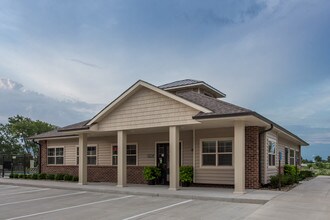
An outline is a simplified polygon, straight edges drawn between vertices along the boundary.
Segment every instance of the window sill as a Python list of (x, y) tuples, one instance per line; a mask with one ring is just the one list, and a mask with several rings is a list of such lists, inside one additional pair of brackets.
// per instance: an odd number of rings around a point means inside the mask
[(234, 169), (234, 166), (200, 166), (201, 169)]

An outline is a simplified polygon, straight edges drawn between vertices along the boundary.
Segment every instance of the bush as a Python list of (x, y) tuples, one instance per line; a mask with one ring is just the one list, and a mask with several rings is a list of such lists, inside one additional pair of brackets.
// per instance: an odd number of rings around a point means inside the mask
[(42, 180), (46, 179), (47, 175), (46, 173), (41, 173), (38, 175), (38, 179)]
[(24, 179), (25, 177), (25, 175), (23, 174), (19, 174), (18, 178)]
[(278, 188), (279, 184), (279, 180), (281, 176), (281, 186), (291, 185), (295, 183), (296, 181), (295, 177), (294, 177), (290, 175), (284, 174), (286, 175), (280, 175), (282, 176), (277, 175), (273, 176), (270, 177), (270, 184), (272, 188)]
[(77, 182), (78, 182), (79, 178), (78, 176), (74, 176), (72, 179), (72, 181)]
[(64, 176), (64, 180), (67, 181), (72, 181), (73, 177), (72, 175), (67, 174), (65, 175)]
[(148, 167), (144, 167), (143, 174), (145, 180), (149, 181), (158, 179), (161, 175), (161, 171), (158, 167), (150, 166), (146, 166)]
[(284, 174), (286, 175), (297, 176), (295, 175), (299, 173), (297, 172), (299, 171), (296, 166), (292, 165), (285, 165), (284, 168)]
[(10, 178), (14, 178), (14, 174), (10, 174), (9, 177)]
[(183, 183), (192, 183), (193, 181), (193, 167), (191, 166), (181, 166), (180, 169), (180, 181)]
[(309, 177), (313, 177), (314, 175), (314, 173), (310, 170), (301, 170), (299, 174), (300, 178), (304, 179)]
[(53, 174), (47, 174), (46, 179), (50, 180), (54, 180), (55, 179), (55, 175)]
[(31, 175), (29, 174), (27, 175), (25, 175), (25, 179), (31, 179)]
[(56, 174), (55, 176), (55, 180), (64, 180), (64, 174)]
[(13, 177), (17, 179), (18, 177), (19, 179), (19, 174), (14, 174)]
[(37, 173), (33, 173), (35, 174), (32, 174), (31, 178), (35, 180), (37, 180), (39, 176)]

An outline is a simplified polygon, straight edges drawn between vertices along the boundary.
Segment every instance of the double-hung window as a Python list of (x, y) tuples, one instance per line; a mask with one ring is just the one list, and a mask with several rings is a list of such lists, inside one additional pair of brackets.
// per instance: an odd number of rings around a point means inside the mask
[(88, 146), (87, 149), (87, 164), (90, 165), (96, 165), (96, 158), (97, 160), (96, 155), (97, 155), (96, 152), (96, 146)]
[[(137, 145), (135, 144), (129, 144), (127, 145), (126, 154), (126, 161), (127, 165), (137, 165)], [(117, 145), (113, 145), (112, 148), (112, 165), (114, 165), (114, 166), (118, 165), (118, 147)]]
[(220, 140), (206, 140), (202, 141), (202, 157), (201, 155), (202, 162), (202, 166), (232, 166), (232, 159), (233, 155), (232, 142), (231, 140), (224, 140), (226, 141)]
[(292, 149), (290, 149), (290, 165), (295, 165), (295, 151)]
[[(97, 146), (88, 146), (87, 149), (87, 165), (96, 165), (97, 158), (96, 147)], [(79, 165), (79, 147), (77, 147), (77, 156), (76, 154), (77, 165)]]
[(64, 148), (62, 147), (55, 147), (53, 148), (48, 148), (47, 151), (47, 163), (50, 165), (63, 165), (64, 161)]
[(275, 166), (275, 157), (276, 145), (276, 141), (271, 139), (268, 139), (268, 166)]

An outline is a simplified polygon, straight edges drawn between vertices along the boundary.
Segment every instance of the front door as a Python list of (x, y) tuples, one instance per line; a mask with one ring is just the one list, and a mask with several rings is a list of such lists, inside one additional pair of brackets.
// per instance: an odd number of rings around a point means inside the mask
[(161, 169), (161, 176), (159, 180), (159, 184), (166, 185), (170, 184), (169, 183), (169, 143), (157, 143), (156, 148), (157, 146), (157, 167)]

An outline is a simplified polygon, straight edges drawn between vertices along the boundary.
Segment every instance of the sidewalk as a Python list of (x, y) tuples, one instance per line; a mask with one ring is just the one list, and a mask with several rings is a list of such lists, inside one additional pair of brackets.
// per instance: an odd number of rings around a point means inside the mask
[(11, 179), (5, 178), (0, 178), (0, 184), (14, 185), (25, 186), (42, 187), (73, 190), (80, 190), (96, 192), (111, 193), (122, 194), (139, 195), (178, 198), (188, 199), (207, 200), (230, 202), (240, 203), (263, 204), (267, 203), (270, 200), (284, 193), (285, 192), (262, 190), (247, 190), (247, 193), (243, 194), (234, 194), (233, 189), (225, 188), (196, 187), (184, 187), (177, 191), (172, 191), (168, 190), (168, 186), (164, 186), (156, 185), (152, 186), (139, 184), (129, 184), (127, 187), (121, 188), (116, 187), (115, 184), (107, 183), (90, 183), (87, 185), (80, 185), (76, 183), (56, 181), (38, 180)]

